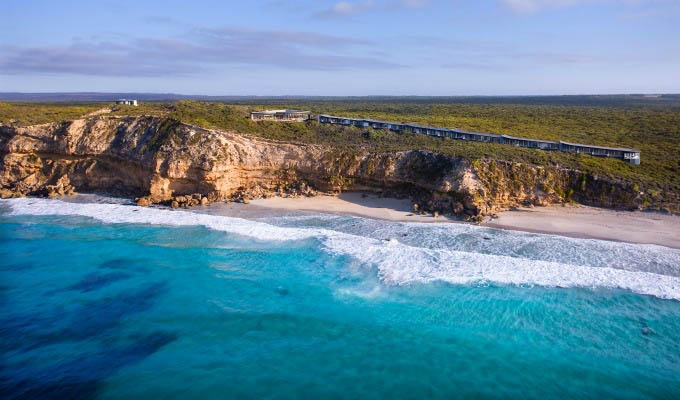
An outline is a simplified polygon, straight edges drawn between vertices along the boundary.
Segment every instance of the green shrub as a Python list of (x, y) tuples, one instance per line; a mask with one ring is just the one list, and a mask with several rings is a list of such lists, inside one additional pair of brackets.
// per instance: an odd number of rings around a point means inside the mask
[[(164, 115), (192, 124), (284, 141), (328, 145), (344, 151), (378, 151), (427, 150), (470, 160), (492, 159), (581, 170), (591, 175), (621, 180), (646, 188), (655, 187), (666, 193), (680, 193), (680, 102), (671, 98), (658, 102), (647, 103), (634, 96), (605, 96), (596, 101), (592, 98), (575, 96), (561, 102), (560, 98), (481, 99), (393, 98), (365, 100), (342, 99), (296, 100), (263, 100), (259, 104), (192, 101), (143, 103), (138, 107), (119, 107), (113, 115)], [(269, 121), (255, 122), (248, 118), (250, 111), (284, 107), (310, 110), (314, 112), (415, 123), (537, 138), (600, 145), (639, 148), (642, 152), (642, 165), (636, 166), (614, 159), (522, 148), (497, 144), (479, 143), (429, 137), (422, 135), (327, 125), (311, 121), (303, 123), (285, 123)], [(0, 103), (0, 122), (7, 123), (12, 119), (23, 125), (71, 119), (110, 105), (106, 103)], [(154, 148), (164, 142), (160, 136), (152, 144)], [(585, 178), (579, 187), (584, 191)]]

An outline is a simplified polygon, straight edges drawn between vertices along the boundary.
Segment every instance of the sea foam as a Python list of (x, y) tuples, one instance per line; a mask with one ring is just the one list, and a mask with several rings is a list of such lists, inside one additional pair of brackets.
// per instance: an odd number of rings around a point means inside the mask
[[(578, 239), (514, 232), (504, 234), (508, 242), (492, 249), (479, 247), (478, 243), (484, 243), (483, 237), (495, 230), (457, 224), (391, 224), (392, 230), (382, 232), (383, 237), (393, 235), (395, 225), (401, 233), (417, 231), (406, 239), (400, 237), (384, 240), (367, 233), (357, 232), (349, 233), (327, 228), (309, 227), (282, 227), (263, 222), (184, 211), (116, 204), (69, 203), (57, 200), (23, 198), (2, 201), (10, 207), (9, 215), (61, 215), (90, 217), (105, 223), (147, 224), (170, 226), (203, 226), (210, 229), (241, 235), (264, 241), (295, 241), (313, 238), (319, 240), (324, 250), (334, 255), (350, 257), (360, 264), (376, 266), (380, 280), (387, 284), (398, 285), (439, 280), (457, 284), (488, 282), (502, 284), (565, 287), (618, 288), (662, 298), (680, 300), (680, 250), (651, 245), (637, 245), (588, 239)], [(457, 235), (466, 239), (455, 241), (448, 239)], [(643, 257), (636, 262), (629, 262), (637, 254)], [(552, 253), (549, 248), (558, 249)], [(511, 251), (518, 247), (523, 250)]]

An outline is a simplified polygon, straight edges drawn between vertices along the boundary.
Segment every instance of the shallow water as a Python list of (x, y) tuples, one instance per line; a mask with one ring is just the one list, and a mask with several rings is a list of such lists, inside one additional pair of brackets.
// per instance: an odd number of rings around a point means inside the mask
[(650, 245), (638, 245), (505, 231), (454, 224), (407, 224), (328, 215), (270, 215), (254, 220), (115, 204), (76, 204), (36, 199), (0, 201), (0, 393), (5, 398), (385, 398), (517, 397), (526, 398), (678, 398), (680, 386), (680, 250)]

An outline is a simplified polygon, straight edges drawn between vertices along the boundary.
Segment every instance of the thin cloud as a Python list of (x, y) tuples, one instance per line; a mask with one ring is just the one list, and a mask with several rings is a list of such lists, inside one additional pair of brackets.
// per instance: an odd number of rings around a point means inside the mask
[(247, 28), (232, 27), (218, 29), (206, 28), (198, 28), (191, 31), (200, 36), (216, 41), (237, 41), (259, 43), (275, 43), (282, 46), (291, 45), (317, 48), (321, 49), (344, 48), (360, 45), (372, 45), (371, 41), (363, 39), (337, 36), (312, 32), (306, 32), (286, 30), (258, 30)]
[(652, 4), (658, 4), (669, 3), (674, 0), (499, 0), (504, 6), (518, 13), (534, 13), (544, 9), (555, 8), (561, 8), (602, 4), (610, 4), (633, 7)]
[(514, 11), (522, 13), (530, 13), (538, 11), (539, 9), (551, 7), (563, 7), (586, 3), (592, 3), (598, 0), (502, 0), (503, 4)]
[(403, 8), (422, 8), (430, 5), (430, 0), (385, 0), (381, 1), (371, 0), (362, 0), (360, 1), (341, 1), (334, 4), (329, 8), (317, 12), (316, 15), (320, 17), (342, 17), (358, 15), (369, 11), (380, 10), (398, 9)]
[(381, 58), (366, 56), (367, 50), (357, 51), (353, 47), (370, 46), (370, 41), (308, 32), (260, 30), (236, 28), (195, 30), (181, 39), (138, 38), (122, 42), (104, 41), (79, 41), (67, 46), (44, 46), (38, 47), (0, 46), (0, 73), (13, 74), (47, 73), (110, 76), (130, 76), (149, 77), (191, 74), (219, 66), (253, 65), (293, 69), (312, 70), (390, 69), (402, 66)]
[(414, 54), (419, 59), (427, 59), (434, 63), (439, 63), (443, 68), (464, 69), (493, 69), (497, 66), (499, 67), (514, 65), (519, 65), (528, 61), (539, 62), (543, 65), (558, 64), (580, 64), (597, 62), (599, 58), (584, 54), (565, 52), (552, 52), (517, 47), (515, 44), (499, 41), (475, 40), (464, 40), (431, 36), (404, 36), (390, 40), (410, 47), (410, 54)]

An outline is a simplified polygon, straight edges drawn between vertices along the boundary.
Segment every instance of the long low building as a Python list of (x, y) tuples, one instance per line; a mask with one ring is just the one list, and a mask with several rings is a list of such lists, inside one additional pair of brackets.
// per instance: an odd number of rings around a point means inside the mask
[(408, 132), (437, 137), (446, 137), (454, 139), (471, 141), (503, 144), (536, 149), (557, 151), (588, 154), (594, 156), (617, 158), (636, 165), (640, 165), (640, 151), (635, 149), (606, 147), (571, 143), (560, 141), (553, 141), (476, 132), (457, 129), (452, 129), (406, 123), (400, 123), (369, 119), (362, 119), (343, 117), (322, 114), (317, 117), (318, 122), (339, 125), (378, 129), (386, 129), (398, 132)]

